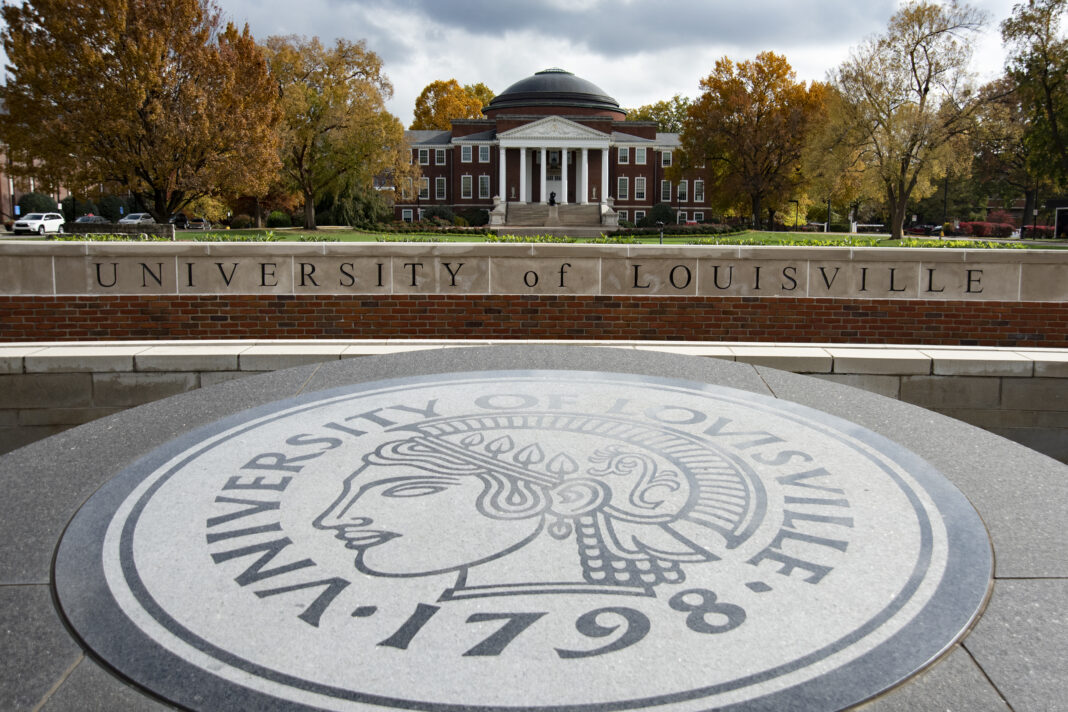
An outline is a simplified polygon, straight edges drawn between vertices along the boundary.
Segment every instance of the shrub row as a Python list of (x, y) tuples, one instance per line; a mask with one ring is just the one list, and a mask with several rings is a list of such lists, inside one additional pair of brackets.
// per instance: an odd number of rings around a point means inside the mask
[(1051, 238), (1055, 237), (1054, 232), (1054, 226), (1046, 225), (1029, 226), (1022, 227), (1021, 234), (1021, 238)]
[(961, 222), (956, 232), (960, 235), (980, 237), (1011, 237), (1015, 228), (1012, 224), (1006, 223), (980, 222)]
[[(664, 225), (664, 235), (679, 236), (702, 235), (716, 235), (738, 233), (743, 230), (732, 226), (720, 224), (701, 224), (697, 225)], [(626, 228), (607, 233), (610, 236), (659, 236), (661, 231), (659, 227), (640, 227), (638, 228)]]

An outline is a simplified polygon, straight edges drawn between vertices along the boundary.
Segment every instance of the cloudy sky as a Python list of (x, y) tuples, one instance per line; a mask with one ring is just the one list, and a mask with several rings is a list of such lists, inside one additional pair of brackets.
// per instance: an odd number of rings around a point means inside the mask
[[(849, 55), (849, 49), (867, 36), (885, 31), (888, 20), (901, 3), (897, 0), (299, 0), (218, 0), (224, 11), (239, 24), (247, 23), (258, 40), (280, 33), (364, 41), (381, 56), (396, 91), (388, 106), (407, 126), (411, 121), (415, 98), (429, 81), (455, 78), (462, 84), (484, 82), (496, 93), (540, 69), (559, 66), (595, 83), (628, 108), (672, 97), (676, 93), (696, 97), (699, 79), (709, 74), (717, 58), (747, 59), (766, 49), (785, 55), (801, 79), (819, 79)], [(988, 12), (988, 31), (975, 39), (974, 71), (986, 80), (999, 74), (1004, 59), (996, 26), (1009, 15), (1015, 0), (973, 0), (971, 4)]]

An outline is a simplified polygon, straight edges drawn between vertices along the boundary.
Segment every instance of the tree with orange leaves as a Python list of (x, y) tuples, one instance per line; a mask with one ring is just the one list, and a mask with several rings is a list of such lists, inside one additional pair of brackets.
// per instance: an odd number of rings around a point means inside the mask
[(716, 62), (713, 72), (699, 83), (704, 91), (692, 104), (684, 121), (681, 139), (684, 157), (682, 168), (705, 165), (709, 172), (709, 187), (721, 208), (735, 207), (747, 202), (752, 212), (754, 226), (760, 228), (762, 211), (775, 208), (780, 201), (790, 198), (801, 182), (801, 160), (805, 137), (811, 121), (822, 110), (826, 89), (824, 84), (799, 82), (785, 57), (771, 52), (762, 52), (752, 61), (735, 62), (725, 57)]
[(414, 130), (450, 130), (452, 119), (471, 119), (482, 118), (483, 98), (489, 90), (482, 84), (475, 85), (469, 89), (461, 86), (455, 79), (434, 81), (427, 85), (416, 99), (413, 124), (409, 127)]
[(3, 7), (2, 37), (12, 76), (0, 88), (0, 99), (8, 111), (0, 118), (0, 139), (7, 143), (17, 171), (35, 176), (41, 184), (78, 188), (101, 183), (119, 184), (137, 197), (160, 223), (198, 197), (229, 192), (259, 193), (277, 172), (277, 86), (272, 82), (263, 55), (248, 31), (225, 22), (211, 0), (29, 0)]

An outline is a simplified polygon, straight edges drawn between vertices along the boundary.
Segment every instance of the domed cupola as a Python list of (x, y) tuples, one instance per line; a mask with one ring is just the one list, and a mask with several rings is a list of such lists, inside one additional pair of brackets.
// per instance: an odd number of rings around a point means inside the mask
[(617, 120), (625, 119), (626, 112), (620, 108), (618, 102), (593, 83), (562, 69), (550, 68), (538, 72), (513, 84), (495, 97), (483, 111), (490, 118), (495, 118), (500, 114), (553, 114), (607, 116)]

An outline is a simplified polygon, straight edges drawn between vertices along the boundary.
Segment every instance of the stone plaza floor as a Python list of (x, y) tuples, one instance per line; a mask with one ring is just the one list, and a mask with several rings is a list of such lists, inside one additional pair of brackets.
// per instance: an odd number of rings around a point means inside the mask
[[(406, 651), (395, 660), (420, 661), (409, 671), (402, 666), (377, 672), (373, 686), (400, 691), (433, 688), (417, 703), (390, 702), (382, 695), (347, 698), (336, 708), (405, 707), (424, 709), (455, 709), (466, 704), (473, 708), (580, 706), (561, 692), (559, 698), (507, 691), (524, 689), (523, 677), (556, 676), (561, 680), (581, 669), (591, 690), (614, 685), (627, 689), (626, 702), (591, 698), (585, 709), (621, 709), (668, 705), (675, 709), (839, 709), (845, 699), (865, 710), (1064, 710), (1068, 681), (1063, 662), (1068, 656), (1068, 536), (1064, 523), (1064, 508), (1068, 498), (1068, 466), (992, 434), (927, 410), (829, 381), (783, 372), (766, 366), (670, 354), (563, 346), (525, 345), (394, 354), (303, 366), (222, 383), (124, 411), (73, 429), (0, 457), (4, 495), (0, 500), (0, 526), (4, 543), (0, 550), (0, 708), (18, 710), (135, 710), (171, 708), (165, 697), (192, 709), (314, 709), (331, 699), (328, 685), (299, 682), (317, 673), (309, 667), (300, 673), (302, 659), (315, 659), (306, 647), (311, 624), (318, 636), (331, 621), (344, 620), (373, 629), (381, 623), (389, 636), (372, 637), (368, 656)], [(765, 432), (750, 441), (734, 440), (717, 450), (719, 459), (707, 478), (721, 483), (712, 487), (748, 489), (752, 496), (718, 524), (710, 524), (729, 542), (712, 561), (696, 542), (703, 531), (699, 525), (671, 530), (674, 541), (663, 540), (664, 527), (633, 534), (645, 511), (688, 485), (668, 478), (664, 467), (642, 481), (660, 488), (651, 500), (634, 488), (629, 508), (611, 513), (626, 524), (616, 524), (619, 536), (615, 543), (598, 540), (613, 551), (627, 550), (627, 541), (640, 542), (629, 550), (660, 553), (635, 559), (632, 597), (606, 595), (605, 607), (581, 616), (574, 626), (586, 637), (585, 649), (554, 642), (564, 627), (550, 628), (548, 621), (562, 611), (559, 595), (535, 610), (521, 596), (537, 578), (532, 572), (521, 584), (509, 582), (511, 598), (496, 598), (465, 621), (482, 627), (485, 621), (503, 621), (477, 630), (486, 634), (512, 626), (506, 640), (491, 635), (460, 656), (443, 648), (475, 626), (446, 627), (450, 606), (475, 606), (486, 591), (465, 566), (440, 563), (441, 571), (463, 570), (463, 576), (433, 604), (421, 603), (399, 629), (396, 620), (382, 623), (391, 602), (384, 596), (354, 602), (351, 614), (332, 618), (329, 577), (298, 585), (284, 583), (278, 566), (311, 569), (311, 565), (280, 554), (275, 562), (268, 557), (250, 566), (255, 557), (270, 551), (270, 545), (214, 553), (215, 569), (236, 557), (245, 557), (244, 566), (226, 570), (240, 575), (235, 595), (220, 582), (207, 584), (183, 574), (190, 532), (205, 532), (202, 520), (181, 509), (181, 502), (159, 507), (156, 525), (146, 536), (157, 543), (144, 550), (133, 548), (125, 561), (145, 561), (140, 557), (174, 548), (173, 561), (157, 560), (138, 574), (151, 588), (153, 577), (168, 581), (178, 608), (167, 610), (170, 616), (187, 601), (207, 630), (232, 631), (235, 640), (293, 666), (287, 679), (237, 665), (243, 672), (231, 673), (231, 653), (205, 647), (187, 652), (179, 626), (158, 628), (146, 618), (139, 632), (120, 620), (120, 611), (137, 621), (132, 603), (90, 576), (83, 589), (72, 583), (83, 570), (97, 568), (98, 545), (88, 533), (109, 525), (76, 513), (99, 490), (93, 502), (116, 498), (105, 484), (142, 457), (159, 464), (176, 455), (198, 429), (224, 419), (233, 428), (250, 408), (265, 422), (271, 422), (269, 404), (287, 399), (296, 404), (312, 403), (318, 392), (398, 379), (424, 385), (443, 374), (513, 373), (518, 381), (529, 371), (586, 372), (588, 382), (577, 379), (572, 393), (559, 394), (558, 407), (597, 389), (597, 374), (627, 374), (616, 378), (623, 388), (605, 412), (614, 416), (659, 413), (655, 436), (701, 444), (686, 434), (694, 396), (681, 392), (676, 401), (653, 408), (628, 410), (629, 379), (636, 378), (634, 388), (644, 388), (642, 378), (661, 384), (671, 382), (703, 384), (754, 395), (754, 408), (781, 402), (784, 412), (799, 417), (797, 429), (777, 431), (782, 447), (751, 459), (747, 453), (763, 438), (776, 438)], [(713, 680), (713, 672), (701, 672), (702, 664), (687, 664), (705, 648), (687, 647), (682, 637), (662, 636), (664, 620), (685, 621), (690, 630), (726, 635), (732, 629), (753, 631), (753, 644), (740, 644), (733, 658), (752, 655), (754, 670), (767, 658), (815, 660), (815, 641), (839, 624), (848, 627), (849, 612), (887, 585), (895, 561), (875, 558), (835, 564), (852, 579), (832, 584), (828, 563), (841, 553), (879, 546), (880, 539), (910, 541), (911, 531), (884, 516), (877, 503), (897, 496), (892, 488), (882, 491), (873, 483), (872, 505), (863, 505), (863, 484), (846, 480), (859, 466), (851, 460), (835, 460), (820, 437), (837, 428), (859, 442), (857, 453), (869, 444), (895, 454), (897, 445), (921, 458), (956, 487), (982, 520), (993, 555), (993, 572), (984, 611), (963, 638), (934, 644), (933, 663), (890, 690), (882, 690), (885, 671), (865, 667), (893, 668), (926, 665), (903, 660), (911, 653), (900, 642), (945, 634), (941, 621), (969, 615), (931, 593), (939, 608), (914, 611), (915, 619), (903, 612), (898, 626), (851, 657), (841, 650), (823, 659), (823, 667), (809, 675), (801, 665), (789, 669), (795, 677), (769, 686), (750, 697), (738, 696), (676, 698), (661, 693), (672, 686), (691, 691)], [(519, 532), (522, 528), (520, 492), (535, 491), (544, 478), (575, 471), (568, 458), (550, 456), (550, 447), (573, 453), (580, 438), (578, 426), (558, 426), (551, 437), (524, 445), (516, 434), (529, 428), (529, 421), (449, 421), (443, 404), (463, 391), (441, 386), (443, 395), (422, 400), (420, 407), (395, 405), (389, 420), (381, 409), (363, 410), (346, 420), (334, 415), (322, 433), (315, 432), (316, 420), (296, 421), (298, 430), (280, 440), (250, 441), (249, 447), (263, 451), (240, 461), (261, 462), (261, 471), (244, 472), (238, 465), (220, 492), (205, 488), (206, 495), (258, 510), (274, 507), (257, 498), (272, 487), (281, 492), (292, 478), (294, 488), (314, 493), (316, 486), (301, 483), (303, 463), (299, 455), (285, 454), (279, 441), (294, 447), (319, 443), (318, 450), (342, 453), (342, 437), (367, 438), (372, 425), (406, 426), (397, 413), (426, 415), (426, 422), (414, 427), (418, 437), (412, 446), (380, 441), (365, 465), (432, 460), (445, 473), (440, 480), (423, 477), (385, 489), (375, 521), (386, 522), (390, 503), (437, 495), (446, 485), (456, 485), (473, 462), (498, 463), (506, 453), (511, 459), (500, 469), (534, 485), (508, 491), (491, 518)], [(810, 560), (798, 554), (793, 568), (807, 566), (814, 580), (827, 575), (829, 598), (813, 598), (809, 603), (768, 604), (783, 591), (810, 590), (798, 578), (764, 565), (761, 577), (730, 582), (701, 579), (699, 566), (730, 565), (730, 550), (745, 551), (746, 538), (758, 538), (762, 497), (771, 502), (777, 491), (774, 477), (762, 484), (749, 481), (750, 474), (775, 461), (821, 459), (840, 463), (843, 481), (800, 478), (814, 487), (796, 491), (783, 486), (788, 501), (835, 507), (849, 494), (848, 514), (828, 508), (808, 516), (808, 521), (851, 530), (841, 541), (824, 536), (828, 530), (809, 530)], [(324, 543), (340, 539), (360, 556), (358, 567), (364, 575), (346, 593), (390, 590), (379, 585), (391, 576), (420, 586), (418, 574), (439, 564), (421, 561), (421, 550), (410, 550), (395, 559), (375, 558), (388, 542), (397, 552), (406, 535), (413, 541), (424, 535), (414, 531), (405, 535), (366, 529), (356, 533), (343, 522), (356, 498), (366, 502), (370, 491), (354, 474), (329, 510), (308, 510), (307, 519), (315, 515), (315, 526), (307, 528)], [(546, 518), (546, 537), (523, 534), (522, 545), (509, 545), (508, 555), (580, 536), (601, 504), (581, 508), (583, 479), (547, 508), (557, 516)], [(278, 627), (242, 628), (238, 625), (243, 609), (232, 601), (261, 601), (284, 608), (294, 590), (312, 590), (311, 583), (320, 584), (325, 596), (305, 596)], [(683, 590), (671, 597), (671, 606), (660, 619), (648, 605), (654, 585), (674, 591), (679, 570), (687, 572), (687, 583), (699, 587), (716, 585), (720, 601), (705, 587), (697, 602)], [(471, 553), (487, 544), (500, 545), (510, 534), (488, 533), (459, 541), (440, 556), (474, 560), (472, 572), (495, 557)], [(950, 544), (946, 579), (971, 581), (960, 597), (975, 596), (974, 581), (985, 582), (981, 552), (975, 557), (975, 570), (961, 566), (973, 559), (957, 559)], [(465, 703), (464, 680), (477, 673), (476, 662), (489, 665), (494, 674), (484, 676), (487, 691)], [(251, 529), (215, 529), (210, 517), (207, 524), (207, 542), (251, 536)], [(588, 656), (602, 645), (605, 651), (559, 673), (548, 661)], [(476, 403), (497, 404), (505, 418), (512, 402), (478, 394), (476, 383), (469, 395)], [(539, 393), (536, 384), (530, 390), (509, 394), (516, 407), (553, 393)], [(236, 528), (246, 514), (239, 509), (215, 512), (216, 519)], [(724, 418), (709, 410), (702, 432), (726, 432)], [(440, 532), (442, 538), (471, 523), (457, 514)], [(641, 576), (648, 572), (644, 562), (659, 568), (659, 579), (642, 589)], [(945, 529), (951, 533), (968, 514), (945, 514)], [(361, 473), (358, 462), (340, 459), (333, 469)], [(588, 557), (581, 561), (589, 583), (599, 564)], [(745, 600), (750, 628), (742, 626), (747, 614), (738, 610), (746, 587), (754, 594)], [(222, 595), (217, 609), (202, 600), (214, 590)], [(501, 582), (516, 572), (503, 567), (494, 572)], [(820, 414), (803, 423), (808, 408), (829, 416), (825, 424)], [(108, 576), (130, 575), (128, 570), (118, 563)], [(778, 415), (771, 409), (765, 427), (772, 432)], [(609, 478), (629, 473), (632, 463), (604, 476)], [(661, 703), (641, 702), (643, 694), (663, 696)], [(423, 601), (429, 588), (404, 594)], [(734, 570), (754, 570), (753, 561), (741, 561)], [(499, 601), (516, 601), (513, 613), (496, 613), (509, 606)], [(558, 653), (538, 657), (538, 645)], [(527, 571), (536, 572), (543, 559), (535, 558)], [(56, 548), (69, 525), (71, 529), (61, 548)], [(195, 477), (189, 484), (190, 493), (200, 485)], [(896, 461), (915, 464), (911, 454)], [(269, 681), (259, 687), (248, 676)], [(945, 580), (930, 582), (931, 587), (953, 583)], [(783, 617), (772, 627), (768, 616)], [(283, 515), (279, 527), (292, 525)], [(511, 437), (489, 435), (507, 430)], [(712, 615), (703, 619), (698, 614), (707, 609)], [(567, 583), (551, 579), (558, 589)], [(441, 690), (441, 701), (429, 699)], [(82, 639), (91, 641), (89, 651), (83, 646)], [(516, 648), (505, 649), (514, 637)], [(213, 477), (209, 467), (201, 476)], [(691, 462), (683, 457), (670, 462)], [(298, 612), (305, 617), (294, 624)], [(655, 445), (658, 453), (667, 445)]]

